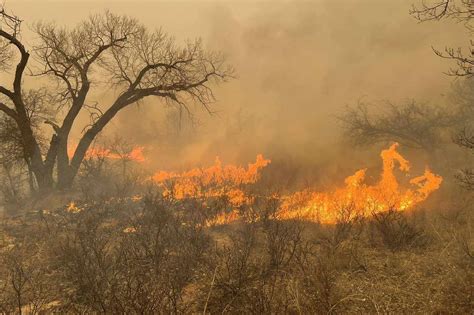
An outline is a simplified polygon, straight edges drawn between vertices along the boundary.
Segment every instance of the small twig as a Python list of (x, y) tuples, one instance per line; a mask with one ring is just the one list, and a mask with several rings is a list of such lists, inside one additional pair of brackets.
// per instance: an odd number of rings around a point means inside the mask
[(218, 266), (217, 265), (214, 271), (213, 276), (210, 287), (206, 301), (203, 312), (204, 315), (206, 314), (207, 306), (210, 299), (211, 294), (212, 290), (214, 284), (217, 271)]

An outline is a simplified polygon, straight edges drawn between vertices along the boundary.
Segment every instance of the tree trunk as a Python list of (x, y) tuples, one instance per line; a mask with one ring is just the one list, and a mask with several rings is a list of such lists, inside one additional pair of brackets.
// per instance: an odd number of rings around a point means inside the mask
[(27, 159), (26, 160), (25, 158), (28, 172), (28, 181), (30, 193), (31, 197), (32, 196), (37, 192), (37, 190), (35, 186), (35, 176), (33, 171), (31, 165)]
[(54, 184), (53, 176), (52, 172), (50, 172), (43, 166), (39, 166), (41, 167), (32, 167), (32, 171), (34, 174), (38, 187), (38, 191), (41, 195), (42, 194), (50, 192), (53, 188)]
[(120, 97), (93, 125), (93, 126), (86, 131), (81, 139), (69, 163), (59, 163), (61, 160), (61, 153), (64, 161), (64, 154), (65, 152), (67, 161), (69, 161), (67, 154), (67, 143), (65, 140), (66, 149), (59, 149), (58, 156), (58, 189), (67, 189), (71, 188), (75, 177), (76, 176), (90, 146), (96, 137), (121, 109), (137, 100), (133, 100), (135, 99), (124, 101), (128, 97), (126, 93)]
[(60, 190), (67, 190), (72, 188), (72, 185), (75, 177), (77, 173), (77, 169), (75, 172), (72, 167), (68, 165), (62, 165), (60, 168), (58, 163), (58, 177), (57, 188)]
[(72, 172), (70, 165), (70, 162), (68, 154), (68, 133), (60, 134), (59, 139), (57, 153), (57, 188), (61, 190), (66, 190), (71, 188), (73, 180), (75, 176)]
[(24, 148), (29, 172), (34, 174), (39, 193), (46, 193), (52, 190), (54, 181), (53, 180), (53, 172), (44, 164), (39, 147), (34, 137), (32, 135), (29, 138), (29, 144), (26, 140), (25, 148)]

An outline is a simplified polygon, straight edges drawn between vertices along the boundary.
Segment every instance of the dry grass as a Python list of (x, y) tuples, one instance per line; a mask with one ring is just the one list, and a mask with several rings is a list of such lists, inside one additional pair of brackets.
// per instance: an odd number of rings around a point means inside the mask
[[(64, 206), (50, 212), (36, 212), (3, 220), (0, 241), (1, 260), (0, 269), (0, 312), (35, 313), (49, 311), (73, 313), (260, 313), (264, 314), (283, 313), (470, 313), (473, 309), (473, 218), (469, 207), (457, 211), (400, 213), (391, 211), (366, 219), (341, 217), (337, 225), (330, 226), (294, 221), (276, 221), (267, 216), (257, 222), (245, 224), (241, 222), (213, 228), (201, 228), (206, 217), (190, 209), (196, 205), (190, 202), (166, 201), (151, 195), (139, 202), (119, 198), (101, 202), (77, 203), (79, 211), (68, 212)], [(265, 205), (259, 200), (258, 211), (272, 211), (274, 204)]]

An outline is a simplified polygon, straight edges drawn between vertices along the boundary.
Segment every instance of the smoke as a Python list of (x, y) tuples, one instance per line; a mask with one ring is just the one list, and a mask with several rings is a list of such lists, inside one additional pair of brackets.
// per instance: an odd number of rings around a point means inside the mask
[[(344, 0), (292, 1), (209, 1), (151, 2), (123, 1), (83, 2), (62, 0), (55, 2), (21, 2), (9, 4), (17, 14), (29, 21), (56, 19), (59, 24), (75, 23), (93, 12), (99, 12), (105, 9), (137, 17), (150, 27), (162, 27), (179, 40), (201, 36), (209, 49), (223, 51), (236, 69), (238, 78), (214, 89), (217, 99), (212, 108), (215, 114), (210, 115), (197, 105), (192, 120), (175, 109), (167, 107), (157, 99), (149, 100), (139, 107), (126, 109), (105, 132), (109, 135), (118, 134), (135, 143), (146, 146), (155, 168), (169, 168), (199, 164), (210, 164), (217, 154), (225, 161), (244, 163), (252, 161), (258, 152), (274, 160), (294, 161), (300, 164), (313, 164), (315, 168), (332, 165), (328, 173), (337, 173), (341, 171), (333, 159), (354, 150), (341, 145), (341, 133), (336, 116), (348, 105), (353, 104), (362, 96), (375, 100), (388, 99), (396, 102), (408, 98), (437, 102), (449, 87), (450, 79), (441, 74), (449, 67), (433, 54), (430, 47), (458, 46), (464, 36), (462, 26), (433, 23), (419, 24), (407, 13), (413, 1)], [(97, 94), (99, 101), (107, 100), (107, 94)]]

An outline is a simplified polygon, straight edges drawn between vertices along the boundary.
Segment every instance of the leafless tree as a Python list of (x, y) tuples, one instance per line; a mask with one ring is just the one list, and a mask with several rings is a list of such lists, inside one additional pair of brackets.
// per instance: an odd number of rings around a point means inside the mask
[[(464, 129), (457, 133), (454, 138), (454, 142), (460, 146), (465, 148), (474, 153), (474, 136), (471, 132), (466, 129)], [(474, 170), (469, 168), (464, 168), (466, 169), (460, 170), (456, 177), (458, 179), (462, 186), (469, 190), (474, 190)]]
[(348, 139), (359, 145), (365, 145), (383, 142), (398, 141), (407, 147), (411, 147), (424, 150), (428, 152), (433, 152), (442, 142), (442, 134), (448, 129), (457, 123), (458, 117), (443, 109), (418, 103), (412, 100), (404, 104), (398, 105), (387, 101), (377, 107), (361, 101), (354, 107), (348, 107), (344, 113), (339, 117), (342, 122)]
[[(417, 6), (413, 6), (410, 12), (411, 15), (421, 22), (446, 19), (452, 19), (463, 24), (470, 37), (474, 31), (474, 26), (472, 23), (472, 19), (474, 16), (474, 3), (470, 0), (431, 0), (429, 1), (423, 1)], [(464, 76), (471, 77), (474, 73), (474, 62), (473, 53), (474, 43), (471, 38), (468, 45), (469, 46), (467, 54), (462, 48), (456, 48), (446, 47), (443, 51), (433, 48), (435, 54), (442, 58), (449, 59), (456, 63), (456, 67), (451, 68), (446, 74), (459, 77)]]
[(413, 5), (411, 11), (410, 9), (410, 14), (420, 21), (439, 20), (445, 18), (452, 18), (458, 21), (469, 22), (474, 15), (474, 3), (469, 0), (431, 0), (427, 1), (423, 1), (418, 5)]
[[(210, 112), (210, 105), (214, 98), (211, 84), (225, 81), (232, 76), (232, 68), (227, 65), (221, 54), (205, 51), (200, 40), (187, 42), (184, 47), (179, 47), (174, 39), (161, 30), (150, 31), (133, 18), (113, 14), (109, 12), (91, 16), (73, 28), (60, 27), (52, 23), (37, 23), (34, 28), (37, 39), (30, 51), (21, 39), (21, 20), (0, 8), (0, 66), (8, 70), (17, 59), (12, 86), (0, 85), (0, 94), (7, 100), (0, 103), (0, 111), (12, 119), (17, 125), (24, 157), (34, 176), (40, 190), (48, 190), (54, 187), (53, 169), (57, 168), (57, 188), (70, 188), (90, 145), (107, 124), (124, 108), (153, 96), (178, 105), (188, 112), (191, 102), (197, 102)], [(38, 131), (29, 116), (24, 82), (27, 68), (33, 76), (47, 77), (57, 84), (53, 88), (49, 86), (47, 95), (52, 96), (55, 115), (43, 121), (53, 127), (53, 134), (43, 147)], [(80, 112), (90, 112), (91, 123), (85, 128), (73, 155), (69, 158), (67, 150), (70, 133)], [(92, 104), (88, 98), (94, 89), (113, 88), (115, 99), (109, 104)]]
[[(421, 22), (434, 20), (451, 19), (463, 23), (469, 38), (469, 48), (467, 53), (460, 48), (445, 48), (444, 52), (434, 49), (436, 56), (454, 61), (456, 66), (448, 71), (447, 74), (458, 78), (463, 77), (468, 78), (465, 82), (463, 87), (466, 88), (466, 85), (472, 89), (473, 83), (472, 77), (474, 74), (474, 42), (472, 38), (474, 30), (473, 20), (474, 16), (474, 3), (470, 0), (444, 0), (440, 1), (433, 1), (423, 2), (418, 7), (414, 5), (410, 13)], [(468, 131), (472, 126), (472, 116), (469, 116), (462, 130), (454, 138), (454, 142), (462, 147), (473, 150), (473, 135)], [(463, 185), (471, 190), (474, 188), (474, 172), (470, 169), (465, 169), (458, 177)], [(466, 107), (472, 112), (472, 103), (469, 100), (470, 106)]]

